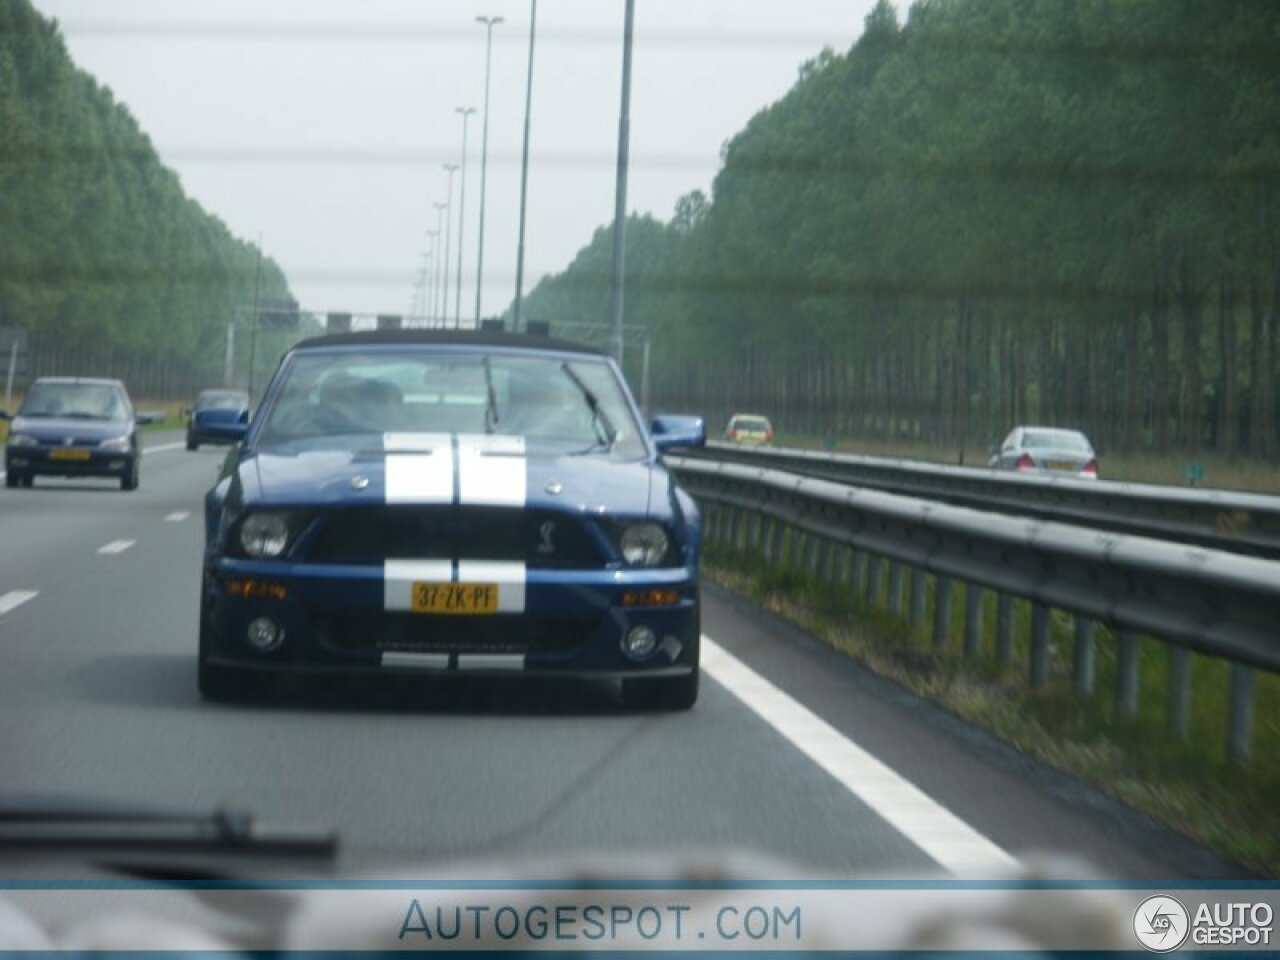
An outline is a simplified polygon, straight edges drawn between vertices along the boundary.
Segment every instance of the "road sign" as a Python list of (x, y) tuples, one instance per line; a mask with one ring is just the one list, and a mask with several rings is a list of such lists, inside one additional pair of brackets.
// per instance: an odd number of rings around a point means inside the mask
[(403, 324), (403, 318), (399, 315), (378, 315), (377, 320), (377, 330), (397, 330), (402, 328)]
[(331, 334), (350, 332), (352, 324), (352, 315), (349, 313), (327, 313), (326, 331)]

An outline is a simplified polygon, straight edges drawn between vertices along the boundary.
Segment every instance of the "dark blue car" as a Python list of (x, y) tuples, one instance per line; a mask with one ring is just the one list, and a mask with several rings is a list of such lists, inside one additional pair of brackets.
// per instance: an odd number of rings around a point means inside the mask
[(233, 443), (244, 434), (244, 427), (248, 424), (250, 411), (249, 395), (246, 391), (230, 389), (207, 389), (199, 392), (188, 418), (186, 444), (187, 450), (197, 450), (201, 443), (213, 443), (222, 444)]
[(42, 377), (33, 383), (10, 426), (5, 446), (5, 483), (8, 488), (31, 487), (36, 476), (117, 478), (122, 489), (130, 492), (139, 486), (141, 456), (135, 424), (146, 418), (136, 416), (124, 385), (119, 380), (60, 377)]
[(493, 334), (392, 331), (325, 337), (302, 342), (283, 359), (240, 446), (230, 454), (207, 500), (199, 649), (199, 688), (206, 697), (230, 696), (268, 675), (368, 674), (545, 675), (621, 679), (628, 704), (671, 709), (689, 708), (698, 696), (700, 514), (661, 462), (660, 449), (702, 444), (706, 431), (697, 417), (658, 417), (651, 437), (614, 362), (593, 350), (554, 341)]

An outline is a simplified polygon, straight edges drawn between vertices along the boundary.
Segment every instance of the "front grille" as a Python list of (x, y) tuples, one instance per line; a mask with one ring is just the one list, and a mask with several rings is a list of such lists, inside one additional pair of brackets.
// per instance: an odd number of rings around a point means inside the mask
[(333, 614), (313, 617), (312, 626), (321, 642), (338, 649), (448, 653), (509, 653), (516, 654), (566, 652), (579, 647), (586, 639), (594, 622), (588, 619), (560, 616), (503, 615), (468, 617), (453, 617), (405, 613), (379, 613), (375, 614)]
[(578, 518), (550, 511), (448, 506), (405, 506), (350, 507), (321, 515), (313, 532), (297, 550), (302, 562), (360, 565), (380, 564), (389, 559), (442, 559), (469, 558), (523, 563), (530, 569), (599, 569), (605, 560)]

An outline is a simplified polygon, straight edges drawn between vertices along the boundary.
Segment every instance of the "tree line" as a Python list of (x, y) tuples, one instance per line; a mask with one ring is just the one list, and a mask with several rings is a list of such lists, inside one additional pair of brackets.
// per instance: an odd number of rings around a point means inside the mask
[[(737, 408), (772, 414), (788, 431), (981, 448), (1016, 423), (1040, 422), (1084, 428), (1103, 449), (1277, 458), (1280, 399), (1275, 388), (1280, 305), (1280, 4), (1261, 0), (916, 0), (904, 19), (884, 0), (868, 16), (862, 38), (844, 55), (828, 51), (802, 67), (796, 85), (725, 144), (710, 198), (696, 191), (681, 199), (670, 222), (635, 216), (629, 221), (626, 320), (652, 331), (654, 391), (662, 406), (698, 409), (718, 421)], [(602, 228), (564, 273), (546, 279), (529, 295), (526, 315), (548, 320), (608, 317), (610, 228)]]
[[(115, 101), (111, 91), (73, 64), (57, 25), (34, 9), (28, 0), (0, 0), (0, 328), (15, 327), (28, 331), (32, 373), (119, 375), (117, 371), (150, 369), (164, 373), (157, 381), (182, 391), (220, 381), (228, 323), (234, 310), (256, 300), (290, 300), (288, 285), (279, 267), (185, 194), (176, 174), (166, 167), (126, 106)], [(248, 357), (248, 335), (237, 344), (241, 371)]]

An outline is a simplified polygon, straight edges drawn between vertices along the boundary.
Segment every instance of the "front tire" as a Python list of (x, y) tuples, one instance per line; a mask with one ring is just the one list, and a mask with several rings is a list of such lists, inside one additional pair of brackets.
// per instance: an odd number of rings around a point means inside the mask
[(15, 489), (19, 487), (21, 483), (22, 477), (14, 471), (7, 471), (5, 478), (5, 487), (11, 489)]
[(121, 489), (124, 491), (132, 491), (137, 489), (139, 485), (140, 475), (140, 456), (135, 456), (131, 463), (126, 475), (121, 477)]
[(189, 451), (194, 451), (198, 450), (199, 444), (192, 434), (188, 433), (186, 440), (186, 449)]

